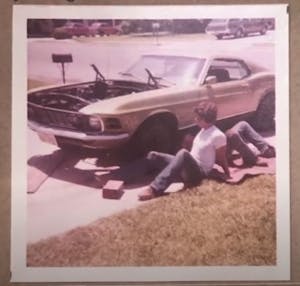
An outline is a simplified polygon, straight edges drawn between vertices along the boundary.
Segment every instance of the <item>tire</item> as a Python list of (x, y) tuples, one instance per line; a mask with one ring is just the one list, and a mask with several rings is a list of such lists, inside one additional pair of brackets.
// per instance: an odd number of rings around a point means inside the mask
[(151, 119), (145, 122), (139, 129), (133, 138), (132, 147), (131, 145), (133, 151), (136, 155), (141, 156), (146, 154), (150, 151), (155, 151), (167, 153), (173, 153), (176, 148), (176, 125), (169, 120), (155, 119)]
[(216, 35), (217, 39), (219, 39), (219, 40), (223, 38), (223, 36), (221, 35)]
[(261, 35), (265, 35), (267, 31), (267, 28), (265, 27), (263, 28), (262, 29), (260, 32)]
[(239, 28), (235, 34), (235, 38), (239, 38), (243, 37), (243, 30)]
[(254, 117), (253, 122), (255, 129), (259, 130), (260, 131), (265, 131), (270, 130), (275, 128), (275, 118), (274, 120), (275, 114), (275, 95), (276, 94), (272, 93), (271, 94), (267, 94), (261, 101), (255, 113)]

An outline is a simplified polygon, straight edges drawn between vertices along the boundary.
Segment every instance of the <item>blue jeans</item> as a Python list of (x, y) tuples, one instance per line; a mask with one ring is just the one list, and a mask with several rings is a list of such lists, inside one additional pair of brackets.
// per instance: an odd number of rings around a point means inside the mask
[(228, 155), (231, 156), (233, 149), (239, 152), (245, 164), (252, 165), (256, 163), (257, 159), (256, 155), (246, 143), (252, 143), (262, 154), (269, 146), (268, 144), (261, 135), (256, 132), (246, 121), (242, 121), (234, 125), (230, 130), (226, 131), (227, 143), (227, 147)]
[(163, 193), (168, 187), (172, 183), (180, 179), (188, 186), (194, 186), (199, 184), (206, 175), (203, 169), (198, 165), (196, 161), (186, 149), (180, 149), (175, 156), (168, 154), (156, 152), (150, 152), (147, 157), (153, 166), (160, 168), (164, 167), (162, 171), (155, 178), (150, 185), (156, 194), (159, 195)]

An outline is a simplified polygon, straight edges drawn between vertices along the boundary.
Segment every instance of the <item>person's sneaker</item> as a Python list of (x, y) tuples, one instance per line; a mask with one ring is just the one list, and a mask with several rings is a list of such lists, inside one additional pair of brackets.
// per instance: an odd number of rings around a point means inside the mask
[(274, 147), (272, 146), (268, 146), (268, 148), (267, 148), (263, 151), (261, 152), (260, 156), (266, 158), (272, 158), (276, 156), (276, 151)]
[(138, 198), (140, 201), (144, 201), (152, 199), (156, 197), (156, 196), (152, 188), (150, 186), (145, 189), (139, 194), (138, 193)]

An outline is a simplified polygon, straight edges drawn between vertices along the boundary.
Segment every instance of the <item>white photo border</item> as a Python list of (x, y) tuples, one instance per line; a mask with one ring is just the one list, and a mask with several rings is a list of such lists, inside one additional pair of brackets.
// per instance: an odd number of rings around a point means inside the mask
[[(268, 4), (266, 5), (215, 5), (121, 6), (85, 6), (25, 5), (14, 5), (13, 13), (12, 110), (12, 170), (11, 183), (12, 187), (11, 242), (11, 262), (12, 282), (129, 282), (182, 281), (237, 281), (290, 280), (290, 202), (289, 115), (289, 66), (288, 49), (289, 37), (287, 4)], [(276, 143), (277, 149), (276, 166), (276, 190), (277, 264), (273, 266), (212, 267), (109, 267), (63, 267), (59, 268), (51, 267), (26, 267), (26, 207), (27, 163), (26, 155), (27, 151), (26, 140), (27, 119), (26, 108), (27, 74), (27, 19), (36, 18), (51, 18), (94, 19), (98, 18), (139, 19), (145, 18), (150, 19), (169, 19), (216, 18), (225, 15), (229, 18), (237, 17), (238, 10), (238, 17), (257, 18), (276, 18), (275, 41), (276, 100)]]

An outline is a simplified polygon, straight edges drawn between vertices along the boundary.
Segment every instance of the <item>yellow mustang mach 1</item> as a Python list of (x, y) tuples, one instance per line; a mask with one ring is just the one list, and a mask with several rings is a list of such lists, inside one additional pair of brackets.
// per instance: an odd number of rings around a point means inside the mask
[(201, 101), (207, 99), (215, 101), (218, 106), (218, 120), (239, 117), (251, 116), (254, 127), (261, 130), (265, 130), (274, 126), (275, 102), (275, 79), (273, 73), (258, 65), (233, 56), (221, 55), (209, 55), (189, 56), (177, 54), (149, 54), (141, 56), (137, 62), (114, 79), (106, 79), (95, 65), (91, 65), (97, 75), (94, 81), (43, 88), (28, 91), (28, 124), (31, 129), (37, 132), (41, 140), (57, 145), (63, 148), (70, 146), (78, 146), (96, 149), (113, 149), (128, 143), (143, 151), (154, 150), (170, 152), (174, 143), (174, 139), (178, 131), (194, 125), (194, 118), (193, 109)]

